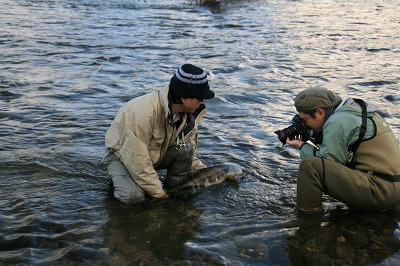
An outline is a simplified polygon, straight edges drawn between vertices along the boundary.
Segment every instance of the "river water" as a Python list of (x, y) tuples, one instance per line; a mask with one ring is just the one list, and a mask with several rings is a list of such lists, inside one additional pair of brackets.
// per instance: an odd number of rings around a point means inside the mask
[[(298, 92), (310, 86), (324, 86), (337, 92), (343, 97), (356, 97), (377, 103), (400, 142), (400, 15), (398, 0), (303, 0), (226, 1), (214, 5), (200, 6), (193, 1), (177, 0), (0, 0), (0, 170), (1, 174), (0, 199), (0, 264), (39, 265), (321, 265), (398, 265), (400, 261), (400, 213), (396, 211), (381, 213), (357, 213), (328, 197), (324, 197), (325, 212), (319, 216), (300, 217), (295, 210), (297, 168), (300, 161), (297, 150), (281, 145), (273, 131), (288, 126), (294, 113), (293, 99)], [(236, 163), (245, 168), (245, 174), (235, 183), (227, 183), (204, 191), (185, 199), (172, 198), (166, 201), (152, 201), (134, 205), (125, 205), (114, 200), (110, 193), (110, 181), (101, 165), (105, 132), (122, 104), (132, 98), (158, 89), (168, 82), (178, 65), (189, 62), (208, 70), (216, 97), (206, 102), (209, 111), (202, 123), (198, 156), (208, 165), (227, 162)]]

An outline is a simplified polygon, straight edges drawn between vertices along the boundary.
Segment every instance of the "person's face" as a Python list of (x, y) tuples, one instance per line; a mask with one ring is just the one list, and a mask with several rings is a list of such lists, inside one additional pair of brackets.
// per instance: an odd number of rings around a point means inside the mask
[(317, 132), (321, 131), (325, 121), (325, 112), (323, 109), (319, 108), (317, 108), (314, 114), (315, 116), (315, 118), (314, 119), (311, 115), (303, 113), (304, 112), (299, 112), (299, 116), (304, 120), (307, 125), (308, 126), (312, 129)]
[(192, 98), (182, 98), (182, 102), (181, 107), (182, 111), (186, 113), (192, 113), (197, 109), (201, 106), (200, 105), (204, 103), (204, 99)]

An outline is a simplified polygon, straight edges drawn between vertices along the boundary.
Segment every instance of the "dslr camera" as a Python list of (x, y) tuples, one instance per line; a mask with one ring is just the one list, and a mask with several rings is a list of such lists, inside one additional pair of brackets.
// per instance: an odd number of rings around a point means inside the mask
[(275, 131), (274, 133), (278, 135), (279, 140), (284, 144), (286, 144), (286, 140), (287, 138), (292, 139), (296, 136), (300, 135), (301, 136), (303, 141), (312, 140), (313, 131), (308, 127), (303, 119), (297, 114), (292, 118), (292, 125), (284, 129)]

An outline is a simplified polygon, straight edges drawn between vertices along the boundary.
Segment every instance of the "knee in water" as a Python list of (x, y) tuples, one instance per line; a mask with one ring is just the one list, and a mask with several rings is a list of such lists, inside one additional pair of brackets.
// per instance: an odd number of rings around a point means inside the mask
[(120, 189), (115, 189), (114, 192), (114, 197), (120, 201), (127, 204), (137, 203), (142, 202), (145, 200), (145, 196), (143, 191), (139, 191), (131, 189), (126, 191), (124, 191)]

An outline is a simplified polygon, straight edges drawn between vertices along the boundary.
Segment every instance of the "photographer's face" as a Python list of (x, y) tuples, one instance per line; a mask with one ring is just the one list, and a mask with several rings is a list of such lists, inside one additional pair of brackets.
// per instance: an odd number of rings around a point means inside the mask
[(321, 131), (324, 124), (325, 118), (324, 120), (325, 115), (325, 111), (323, 109), (319, 108), (317, 108), (314, 114), (315, 117), (312, 117), (311, 115), (303, 113), (304, 112), (299, 112), (299, 116), (304, 120), (308, 127), (309, 127), (316, 132), (317, 132)]

